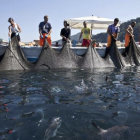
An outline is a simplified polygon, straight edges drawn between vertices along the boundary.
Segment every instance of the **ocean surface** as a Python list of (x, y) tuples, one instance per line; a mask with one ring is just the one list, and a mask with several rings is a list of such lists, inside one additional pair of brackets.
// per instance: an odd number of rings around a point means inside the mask
[(0, 72), (0, 140), (140, 140), (140, 67), (132, 67), (119, 70), (111, 68), (105, 69), (97, 69), (91, 70), (85, 69), (63, 69), (43, 71), (10, 71)]

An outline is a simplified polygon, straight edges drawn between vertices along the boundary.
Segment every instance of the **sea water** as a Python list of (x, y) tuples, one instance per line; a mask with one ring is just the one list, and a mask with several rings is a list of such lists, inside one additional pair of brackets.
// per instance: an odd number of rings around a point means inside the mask
[[(140, 67), (130, 67), (132, 68), (118, 69), (109, 68), (107, 69), (96, 69), (92, 70), (86, 69), (62, 69), (43, 71), (6, 71), (0, 72), (0, 140), (76, 140), (95, 140), (108, 139), (113, 140), (112, 136), (115, 135), (116, 139), (139, 140), (140, 138), (140, 71)], [(117, 126), (127, 126), (128, 131), (119, 130), (117, 134), (113, 131), (106, 137), (102, 136), (100, 131), (93, 124), (93, 122), (102, 129), (108, 130)]]

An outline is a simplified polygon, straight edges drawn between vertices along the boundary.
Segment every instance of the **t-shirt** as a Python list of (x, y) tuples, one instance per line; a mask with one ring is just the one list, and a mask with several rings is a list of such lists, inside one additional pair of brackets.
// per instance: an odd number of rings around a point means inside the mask
[(52, 28), (50, 23), (49, 22), (45, 23), (44, 21), (39, 24), (39, 29), (41, 29), (41, 33), (49, 33)]
[(127, 29), (132, 35), (134, 31), (131, 25), (129, 25)]
[(120, 28), (119, 27), (114, 25), (113, 23), (112, 25), (111, 25), (108, 27), (110, 35), (111, 34), (116, 34), (120, 32)]
[[(62, 31), (61, 32), (60, 35), (64, 36), (69, 39), (70, 39), (70, 36), (71, 32), (70, 28), (64, 28), (60, 30)], [(64, 38), (61, 40), (66, 41)]]
[(90, 40), (91, 39), (90, 36), (90, 29), (88, 28), (84, 28), (80, 31), (83, 33), (83, 39), (87, 39)]

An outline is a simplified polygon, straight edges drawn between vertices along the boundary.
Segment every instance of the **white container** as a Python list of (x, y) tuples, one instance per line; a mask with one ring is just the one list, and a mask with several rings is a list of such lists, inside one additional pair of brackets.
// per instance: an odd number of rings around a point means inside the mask
[(22, 46), (21, 48), (24, 54), (28, 61), (32, 62), (36, 62), (38, 59), (42, 49), (42, 47), (36, 46), (23, 46), (25, 47)]

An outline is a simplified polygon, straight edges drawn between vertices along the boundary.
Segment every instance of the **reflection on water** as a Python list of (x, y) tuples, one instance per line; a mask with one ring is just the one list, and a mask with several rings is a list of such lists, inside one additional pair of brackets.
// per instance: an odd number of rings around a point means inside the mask
[(119, 70), (115, 69), (76, 70), (78, 69), (39, 71), (12, 71), (0, 72), (0, 140), (60, 140), (99, 140), (103, 139), (112, 140), (130, 140), (139, 140), (140, 136), (139, 132), (140, 128), (140, 116), (139, 118), (140, 110), (140, 68), (137, 67)]

